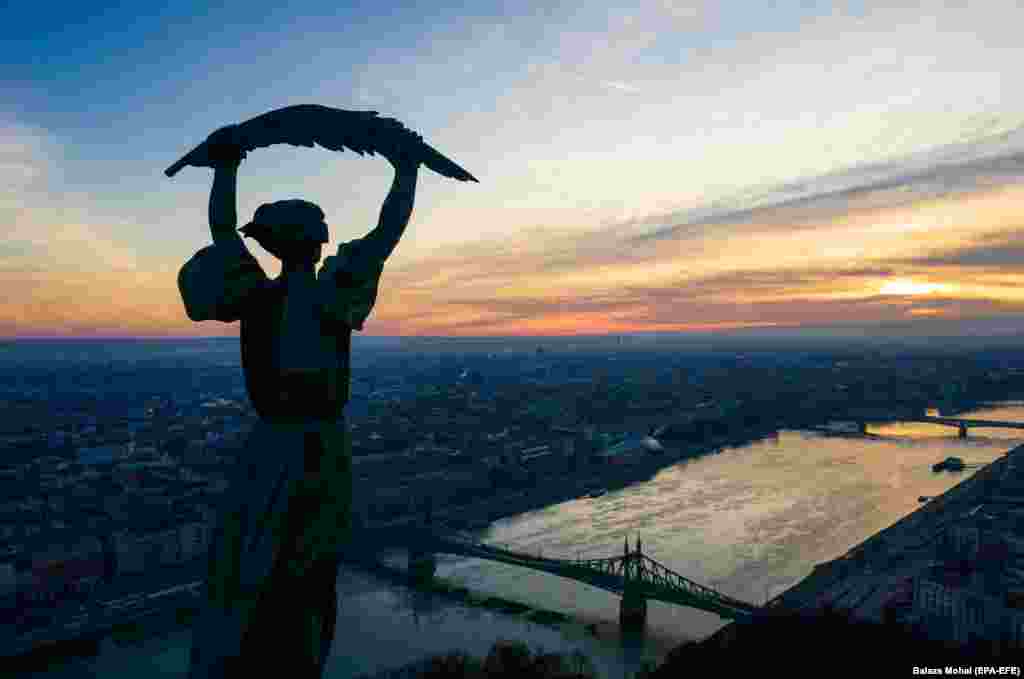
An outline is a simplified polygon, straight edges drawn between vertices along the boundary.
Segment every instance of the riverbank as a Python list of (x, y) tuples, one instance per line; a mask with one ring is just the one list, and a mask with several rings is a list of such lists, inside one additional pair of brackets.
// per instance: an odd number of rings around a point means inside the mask
[[(207, 566), (201, 558), (180, 566), (168, 567), (152, 572), (123, 575), (116, 582), (99, 584), (94, 591), (91, 600), (82, 608), (70, 606), (56, 613), (51, 626), (32, 629), (22, 633), (8, 627), (1, 641), (4, 651), (0, 662), (15, 662), (20, 657), (31, 663), (51, 658), (56, 660), (90, 654), (87, 649), (94, 648), (103, 639), (112, 638), (118, 641), (146, 634), (135, 631), (159, 626), (164, 618), (186, 616), (178, 610), (194, 608), (203, 590)], [(196, 585), (177, 592), (166, 591), (187, 584)], [(120, 607), (105, 606), (100, 602), (121, 601)]]
[(153, 641), (187, 631), (199, 609), (199, 603), (177, 603), (165, 605), (137, 614), (132, 618), (113, 623), (88, 633), (69, 637), (36, 646), (27, 651), (0, 659), (0, 676), (9, 671), (13, 676), (38, 677), (49, 676), (51, 672), (65, 672), (64, 676), (78, 676), (72, 668), (91, 661), (112, 648), (126, 650), (133, 647), (142, 648)]

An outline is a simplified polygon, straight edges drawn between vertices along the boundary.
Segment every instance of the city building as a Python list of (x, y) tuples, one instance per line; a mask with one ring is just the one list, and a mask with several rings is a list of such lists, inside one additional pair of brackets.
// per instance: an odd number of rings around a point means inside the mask
[(996, 641), (1010, 648), (1024, 648), (1024, 610), (1009, 607), (1003, 599), (943, 578), (935, 573), (924, 577), (915, 578), (913, 589), (913, 609), (923, 630), (931, 637), (963, 644)]
[(100, 536), (82, 535), (76, 529), (45, 531), (34, 537), (25, 545), (30, 566), (25, 579), (19, 579), (19, 584), (29, 584), (28, 589), (20, 593), (30, 601), (53, 601), (72, 595), (86, 595), (102, 579), (104, 572), (103, 549)]
[(124, 456), (125, 452), (124, 446), (116, 445), (100, 445), (102, 446), (86, 447), (79, 448), (77, 452), (78, 460), (81, 464), (90, 465), (94, 465), (108, 463), (112, 463)]

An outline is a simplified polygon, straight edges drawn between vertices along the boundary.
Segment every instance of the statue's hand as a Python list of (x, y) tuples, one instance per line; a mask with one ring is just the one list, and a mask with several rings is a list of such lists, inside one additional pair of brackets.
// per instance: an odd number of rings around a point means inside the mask
[(421, 147), (422, 139), (421, 135), (410, 130), (404, 129), (395, 133), (394, 141), (391, 148), (382, 153), (397, 171), (406, 171), (414, 169), (421, 163), (422, 155)]
[(228, 125), (213, 132), (200, 148), (200, 158), (191, 164), (206, 167), (233, 167), (239, 165), (242, 159), (246, 158), (247, 152), (241, 148), (236, 125)]

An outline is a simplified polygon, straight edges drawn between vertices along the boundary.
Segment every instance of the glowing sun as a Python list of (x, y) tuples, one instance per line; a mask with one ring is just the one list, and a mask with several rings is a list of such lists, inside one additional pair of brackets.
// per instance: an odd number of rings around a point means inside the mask
[(887, 295), (923, 295), (939, 291), (948, 291), (952, 286), (942, 284), (917, 282), (907, 279), (896, 279), (883, 284), (879, 290), (880, 294)]

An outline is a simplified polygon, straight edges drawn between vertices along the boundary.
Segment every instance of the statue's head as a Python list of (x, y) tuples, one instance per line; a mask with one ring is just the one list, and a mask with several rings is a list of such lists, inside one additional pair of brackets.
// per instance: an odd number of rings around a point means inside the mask
[(239, 229), (246, 237), (252, 237), (267, 251), (287, 264), (316, 263), (321, 259), (322, 245), (328, 242), (328, 231), (323, 211), (315, 204), (299, 199), (289, 199), (261, 205), (254, 214), (252, 221)]

